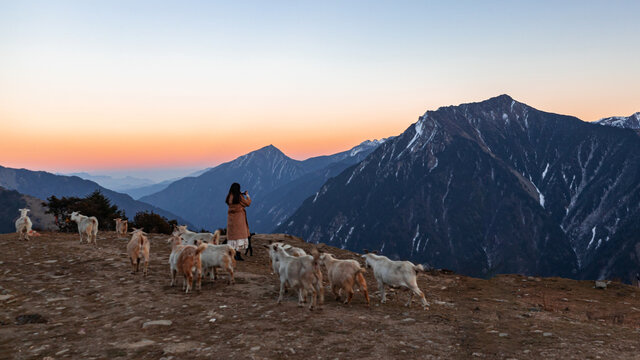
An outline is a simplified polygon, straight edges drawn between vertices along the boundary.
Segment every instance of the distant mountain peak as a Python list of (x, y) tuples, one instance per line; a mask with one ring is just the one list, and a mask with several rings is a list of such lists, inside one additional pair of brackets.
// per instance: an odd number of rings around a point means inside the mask
[(640, 112), (637, 112), (627, 117), (621, 116), (615, 116), (601, 119), (595, 122), (596, 124), (616, 127), (620, 128), (624, 128), (638, 130), (640, 129)]

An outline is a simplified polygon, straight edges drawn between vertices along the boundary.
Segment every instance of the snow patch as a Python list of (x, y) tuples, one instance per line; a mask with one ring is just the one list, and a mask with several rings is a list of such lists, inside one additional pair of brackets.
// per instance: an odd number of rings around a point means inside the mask
[[(411, 250), (412, 248), (411, 254), (413, 254), (413, 248), (414, 250), (415, 243), (420, 234), (419, 231), (419, 225), (418, 223), (416, 230), (416, 232), (412, 240)], [(418, 249), (416, 246), (416, 251), (417, 253)]]
[(421, 118), (414, 126), (415, 132), (416, 132), (414, 136), (405, 149), (409, 149), (418, 138), (423, 134), (424, 128), (424, 118)]
[(548, 171), (549, 167), (549, 163), (547, 163), (546, 167), (542, 174), (542, 179), (544, 179)]
[(587, 249), (589, 249), (594, 241), (596, 233), (596, 227), (595, 225), (592, 229), (592, 237), (587, 247)]

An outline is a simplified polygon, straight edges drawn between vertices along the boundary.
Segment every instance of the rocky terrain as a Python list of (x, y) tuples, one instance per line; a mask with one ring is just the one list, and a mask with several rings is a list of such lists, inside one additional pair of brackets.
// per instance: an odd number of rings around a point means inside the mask
[[(18, 242), (15, 234), (0, 234), (0, 359), (190, 359), (194, 358), (275, 359), (471, 359), (529, 359), (552, 358), (581, 359), (637, 359), (640, 355), (640, 289), (615, 282), (609, 283), (606, 289), (595, 289), (593, 281), (502, 275), (486, 280), (439, 271), (419, 275), (418, 284), (426, 293), (431, 308), (424, 312), (417, 303), (411, 308), (403, 307), (409, 293), (402, 290), (391, 292), (390, 301), (382, 306), (370, 269), (366, 274), (373, 305), (367, 309), (362, 295), (357, 292), (351, 305), (345, 306), (326, 294), (324, 307), (316, 312), (297, 307), (294, 294), (288, 294), (283, 304), (277, 305), (276, 277), (271, 272), (264, 244), (269, 240), (281, 240), (309, 250), (311, 245), (291, 236), (272, 234), (254, 236), (254, 255), (237, 264), (236, 285), (227, 285), (225, 274), (216, 282), (205, 281), (201, 292), (185, 294), (177, 287), (170, 287), (167, 261), (170, 250), (163, 235), (150, 235), (152, 256), (149, 277), (131, 273), (125, 250), (127, 239), (117, 239), (114, 233), (98, 233), (98, 247), (78, 243), (77, 234), (46, 233), (28, 242)], [(319, 250), (334, 253), (340, 258), (360, 258), (355, 253), (321, 245)]]

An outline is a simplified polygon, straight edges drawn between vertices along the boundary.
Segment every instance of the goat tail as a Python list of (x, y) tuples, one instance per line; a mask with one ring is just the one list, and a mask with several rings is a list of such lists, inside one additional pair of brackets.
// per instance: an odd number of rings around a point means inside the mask
[(196, 255), (198, 255), (200, 254), (207, 248), (208, 244), (206, 243), (202, 243), (197, 247), (196, 251)]
[(95, 235), (97, 233), (98, 229), (98, 222), (96, 218), (91, 218), (92, 227), (92, 231)]
[(216, 245), (219, 244), (220, 234), (220, 230), (218, 229), (213, 233), (212, 242), (212, 243)]
[(424, 267), (420, 264), (416, 265), (413, 268), (416, 273), (423, 272), (425, 271)]

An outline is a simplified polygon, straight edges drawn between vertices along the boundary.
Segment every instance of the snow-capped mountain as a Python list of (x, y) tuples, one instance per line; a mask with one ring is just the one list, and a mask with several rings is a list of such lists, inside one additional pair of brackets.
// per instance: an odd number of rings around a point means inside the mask
[(637, 112), (627, 117), (617, 116), (600, 119), (596, 123), (600, 125), (614, 126), (614, 127), (634, 129), (640, 129), (640, 112)]
[[(539, 111), (504, 95), (481, 102), (446, 107), (427, 112), (401, 135), (383, 144), (361, 162), (328, 181), (275, 231), (294, 234), (314, 242), (322, 242), (358, 251), (364, 248), (377, 249), (392, 257), (405, 258), (474, 275), (510, 272), (547, 275), (607, 277), (613, 274), (628, 280), (631, 269), (621, 269), (618, 265), (623, 258), (636, 255), (625, 252), (610, 258), (606, 265), (592, 269), (604, 249), (639, 239), (623, 236), (640, 213), (640, 139), (631, 132), (586, 123), (576, 118)], [(640, 250), (634, 263), (638, 265)]]
[(627, 117), (617, 116), (605, 118), (596, 121), (597, 124), (622, 128), (630, 129), (635, 130), (640, 136), (640, 112), (637, 112)]
[(280, 222), (292, 214), (305, 198), (316, 192), (328, 177), (336, 175), (345, 168), (360, 161), (385, 140), (366, 141), (349, 150), (332, 155), (315, 157), (302, 161), (291, 159), (274, 146), (270, 145), (242, 156), (234, 160), (215, 167), (195, 177), (189, 177), (176, 181), (163, 190), (140, 199), (160, 207), (164, 206), (180, 214), (198, 226), (210, 229), (226, 227), (226, 216), (227, 208), (224, 199), (232, 183), (237, 182), (250, 193), (253, 203), (247, 210), (251, 230), (258, 232), (269, 232)]

